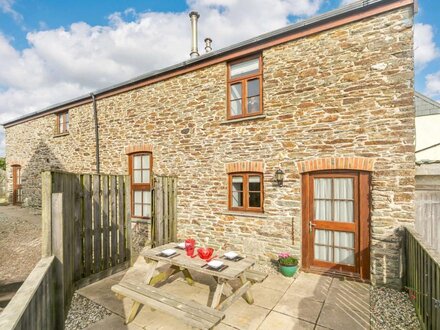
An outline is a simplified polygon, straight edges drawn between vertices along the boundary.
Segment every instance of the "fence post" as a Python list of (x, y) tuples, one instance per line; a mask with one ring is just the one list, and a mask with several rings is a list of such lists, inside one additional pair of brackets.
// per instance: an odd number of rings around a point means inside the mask
[(53, 193), (52, 196), (51, 210), (52, 216), (52, 252), (55, 257), (54, 270), (54, 284), (55, 288), (54, 292), (55, 296), (54, 298), (55, 304), (54, 304), (57, 310), (55, 314), (55, 328), (60, 329), (64, 329), (65, 311), (65, 302), (64, 300), (65, 296), (64, 273), (64, 252), (63, 235), (64, 237), (63, 228), (63, 193)]
[(127, 248), (127, 254), (126, 259), (130, 262), (130, 266), (132, 266), (132, 237), (131, 233), (132, 229), (131, 224), (131, 183), (129, 175), (124, 177), (125, 199), (125, 216)]
[(47, 257), (52, 255), (51, 237), (52, 229), (51, 221), (52, 203), (52, 175), (50, 171), (46, 171), (42, 173), (42, 257)]

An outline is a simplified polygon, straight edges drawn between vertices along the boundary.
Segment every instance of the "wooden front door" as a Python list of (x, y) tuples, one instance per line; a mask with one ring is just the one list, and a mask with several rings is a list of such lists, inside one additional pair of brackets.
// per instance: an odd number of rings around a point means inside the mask
[(369, 280), (369, 174), (362, 172), (340, 172), (326, 172), (306, 174), (303, 178), (303, 267), (307, 270), (332, 273), (344, 274)]
[(21, 166), (15, 165), (13, 167), (12, 165), (13, 183), (13, 204), (21, 204), (22, 202), (22, 194), (21, 173)]

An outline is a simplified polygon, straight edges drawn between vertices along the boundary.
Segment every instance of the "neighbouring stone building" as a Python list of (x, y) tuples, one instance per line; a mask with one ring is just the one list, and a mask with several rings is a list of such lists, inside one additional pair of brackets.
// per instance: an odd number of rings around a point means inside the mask
[[(178, 237), (193, 236), (202, 241), (207, 237), (213, 246), (236, 249), (266, 262), (280, 252), (289, 251), (300, 257), (305, 270), (345, 273), (381, 284), (399, 286), (401, 277), (400, 227), (414, 222), (415, 156), (414, 151), (415, 125), (413, 77), (413, 25), (414, 5), (412, 0), (379, 0), (355, 3), (346, 7), (230, 47), (209, 53), (180, 64), (95, 92), (99, 143), (99, 166), (102, 173), (138, 175), (139, 182), (152, 173), (178, 176)], [(40, 205), (41, 171), (52, 169), (84, 173), (97, 171), (95, 122), (92, 96), (83, 96), (4, 124), (6, 131), (7, 172), (11, 199), (34, 206)], [(141, 192), (133, 200), (133, 213), (148, 219), (149, 197)], [(275, 178), (278, 169), (285, 173), (281, 187)]]

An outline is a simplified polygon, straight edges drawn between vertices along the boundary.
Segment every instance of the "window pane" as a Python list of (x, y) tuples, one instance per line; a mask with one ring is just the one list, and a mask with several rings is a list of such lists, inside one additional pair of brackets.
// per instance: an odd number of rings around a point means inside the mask
[(135, 204), (134, 211), (134, 215), (137, 216), (142, 217), (142, 204)]
[(235, 100), (243, 98), (242, 97), (242, 84), (240, 83), (236, 84), (231, 85), (231, 100)]
[(326, 261), (330, 262), (332, 261), (332, 257), (331, 252), (332, 252), (332, 248), (328, 246), (316, 245), (315, 243), (314, 250), (314, 258), (318, 260)]
[(314, 198), (317, 199), (331, 199), (332, 193), (331, 189), (332, 179), (320, 178), (316, 178), (318, 179), (314, 179)]
[(314, 203), (314, 209), (315, 215), (314, 219), (331, 221), (332, 219), (331, 200), (315, 200)]
[(232, 116), (241, 115), (242, 113), (242, 101), (241, 99), (239, 100), (231, 101), (231, 114)]
[(142, 203), (142, 191), (135, 191), (134, 194), (134, 199), (135, 203)]
[(334, 181), (334, 198), (337, 199), (353, 199), (353, 179), (351, 178), (335, 178)]
[(335, 214), (335, 218), (334, 221), (343, 222), (348, 222), (352, 223), (354, 222), (354, 218), (353, 201), (335, 201), (334, 203), (335, 211), (334, 209)]
[(345, 249), (339, 248), (334, 248), (334, 262), (337, 263), (351, 265), (355, 265), (354, 260), (354, 250)]
[(141, 169), (141, 166), (142, 156), (134, 156), (133, 159), (134, 160), (133, 163), (133, 169)]
[(140, 170), (134, 170), (133, 173), (133, 182), (136, 183), (142, 183), (141, 172)]
[(150, 171), (148, 170), (142, 170), (142, 183), (149, 183), (150, 181)]
[(354, 249), (354, 233), (350, 232), (341, 232), (335, 231), (334, 234), (335, 246), (341, 247), (352, 248)]
[(249, 176), (249, 191), (258, 191), (258, 193), (261, 189), (261, 185), (260, 180), (261, 180), (260, 176)]
[(146, 217), (151, 217), (151, 205), (149, 204), (144, 204), (143, 207), (143, 216)]
[(234, 191), (232, 195), (232, 206), (235, 207), (243, 207), (243, 192), (236, 192)]
[(234, 176), (232, 179), (232, 188), (234, 192), (237, 191), (243, 191), (243, 177), (239, 176)]
[(151, 204), (151, 192), (149, 191), (144, 191), (143, 194), (143, 203), (146, 204)]
[(231, 65), (231, 71), (230, 69), (231, 78), (236, 78), (242, 76), (259, 72), (259, 58), (256, 58), (251, 60)]
[(315, 243), (317, 244), (330, 245), (334, 244), (332, 242), (332, 231), (326, 230), (316, 229), (315, 232)]
[(150, 167), (150, 156), (148, 155), (143, 155), (142, 158), (142, 168), (145, 169), (149, 169)]
[(254, 80), (249, 80), (247, 83), (247, 95), (248, 97), (257, 96), (260, 94), (260, 83), (259, 85), (260, 80), (258, 79), (252, 79)]
[(255, 96), (257, 97), (252, 97), (247, 99), (247, 112), (250, 113), (256, 113), (260, 112), (260, 100), (259, 96)]
[(249, 195), (249, 207), (261, 207), (261, 194), (256, 192), (250, 192)]

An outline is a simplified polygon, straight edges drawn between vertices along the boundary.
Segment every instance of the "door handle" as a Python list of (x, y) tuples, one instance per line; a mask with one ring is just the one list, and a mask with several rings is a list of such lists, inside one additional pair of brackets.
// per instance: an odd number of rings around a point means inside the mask
[(313, 221), (309, 221), (309, 232), (311, 233), (313, 231), (313, 227), (314, 227), (317, 225), (311, 222)]

